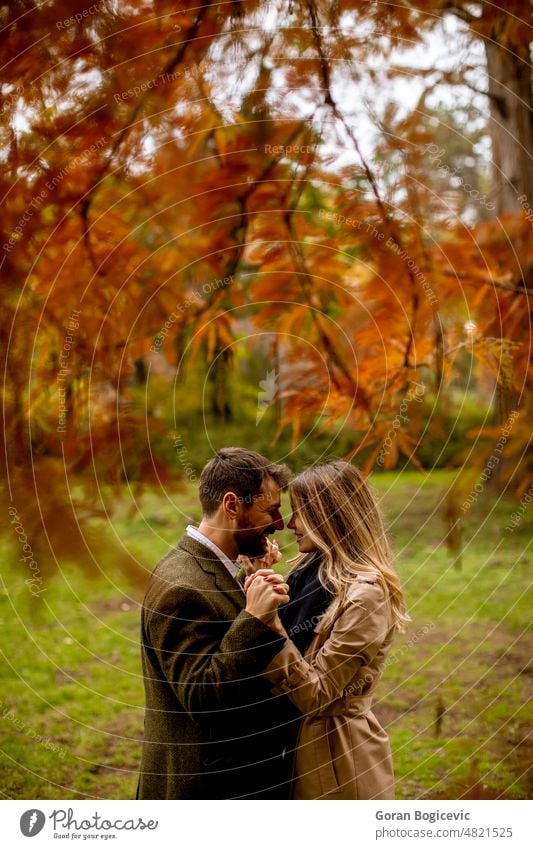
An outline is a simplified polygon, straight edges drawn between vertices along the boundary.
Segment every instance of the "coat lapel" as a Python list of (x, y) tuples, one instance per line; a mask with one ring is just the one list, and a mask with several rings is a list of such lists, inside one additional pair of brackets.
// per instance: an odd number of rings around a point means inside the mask
[(186, 534), (178, 542), (178, 547), (195, 557), (203, 570), (212, 577), (217, 589), (227, 597), (240, 610), (245, 607), (246, 597), (241, 586), (231, 575), (225, 565), (216, 554), (208, 547)]

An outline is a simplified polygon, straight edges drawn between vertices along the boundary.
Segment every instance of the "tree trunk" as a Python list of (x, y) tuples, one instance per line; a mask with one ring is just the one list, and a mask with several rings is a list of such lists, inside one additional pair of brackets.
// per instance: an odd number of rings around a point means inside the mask
[(232, 410), (229, 398), (229, 390), (228, 381), (231, 359), (227, 351), (222, 350), (216, 353), (209, 370), (209, 379), (212, 384), (211, 401), (211, 412), (215, 420), (219, 422), (226, 422), (233, 419)]
[(525, 194), (528, 203), (533, 206), (533, 100), (529, 51), (528, 45), (516, 46), (497, 42), (497, 34), (493, 33), (492, 37), (484, 39), (489, 83), (488, 87), (491, 113), (490, 132), (492, 143), (493, 173), (493, 193), (497, 214), (516, 213), (525, 205), (518, 199)]

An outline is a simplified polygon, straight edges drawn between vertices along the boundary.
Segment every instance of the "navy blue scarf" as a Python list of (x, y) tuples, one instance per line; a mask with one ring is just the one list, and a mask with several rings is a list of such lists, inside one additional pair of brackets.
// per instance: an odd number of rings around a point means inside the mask
[(306, 561), (288, 576), (287, 580), (290, 590), (290, 602), (279, 608), (279, 615), (283, 625), (289, 637), (303, 655), (313, 638), (315, 626), (331, 601), (333, 596), (321, 584), (318, 577), (318, 572), (322, 558), (321, 552), (313, 552)]

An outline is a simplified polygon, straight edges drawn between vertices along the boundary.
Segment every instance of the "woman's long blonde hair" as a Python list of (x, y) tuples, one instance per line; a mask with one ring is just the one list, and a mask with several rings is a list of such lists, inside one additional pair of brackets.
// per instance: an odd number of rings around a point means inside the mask
[[(339, 609), (344, 605), (349, 588), (361, 574), (375, 573), (391, 604), (393, 622), (399, 631), (404, 631), (404, 623), (411, 620), (406, 612), (403, 593), (378, 505), (360, 471), (348, 462), (335, 460), (304, 469), (290, 484), (289, 489), (293, 508), (302, 522), (309, 537), (323, 555), (318, 575), (321, 583), (334, 597), (323, 619), (327, 628), (336, 617)], [(299, 555), (294, 560), (296, 570), (307, 555)]]

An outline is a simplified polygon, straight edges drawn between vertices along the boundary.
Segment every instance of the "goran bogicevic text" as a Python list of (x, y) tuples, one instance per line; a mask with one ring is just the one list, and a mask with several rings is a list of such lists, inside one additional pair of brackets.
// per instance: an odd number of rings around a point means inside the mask
[(445, 820), (464, 821), (470, 820), (471, 814), (462, 810), (458, 812), (446, 811), (428, 811), (416, 810), (413, 812), (399, 812), (377, 811), (375, 816), (377, 820), (384, 820), (407, 821), (413, 820), (418, 821), (425, 821), (431, 823)]

